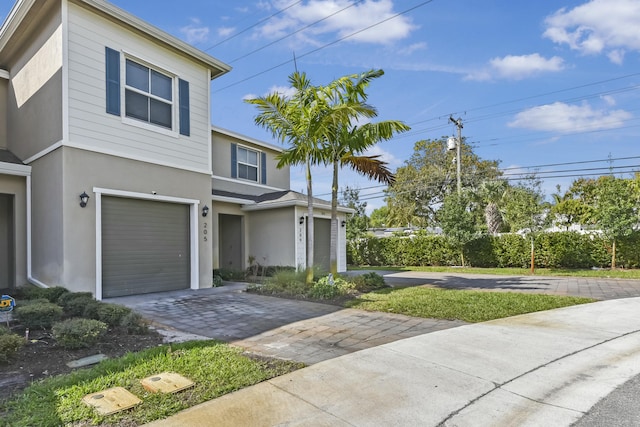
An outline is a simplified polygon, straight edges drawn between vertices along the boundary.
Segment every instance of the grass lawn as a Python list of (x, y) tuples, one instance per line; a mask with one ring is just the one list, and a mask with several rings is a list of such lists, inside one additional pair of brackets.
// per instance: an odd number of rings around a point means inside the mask
[(533, 312), (592, 302), (597, 300), (587, 298), (503, 292), (488, 292), (436, 289), (419, 287), (385, 289), (362, 295), (358, 298), (347, 303), (348, 307), (372, 311), (388, 312), (423, 318), (456, 319), (471, 322), (480, 322)]
[[(430, 266), (426, 267), (419, 266), (407, 267), (395, 267), (387, 266), (375, 267), (357, 266), (359, 267), (350, 266), (348, 270), (399, 271), (411, 271), (434, 272), (457, 273), (487, 274), (496, 275), (523, 276), (531, 276), (530, 268), (490, 268), (468, 267), (434, 267)], [(540, 276), (561, 276), (584, 277), (614, 278), (633, 279), (640, 279), (640, 269), (617, 269), (613, 270), (607, 269), (600, 269), (596, 270), (588, 269), (572, 269), (550, 268), (535, 268), (535, 275)]]
[[(35, 383), (13, 399), (0, 405), (0, 425), (16, 427), (23, 426), (49, 426), (70, 425), (79, 426), (96, 425), (125, 426), (138, 425), (170, 416), (184, 409), (233, 391), (300, 368), (302, 364), (275, 360), (263, 361), (243, 356), (240, 349), (215, 341), (198, 341), (180, 344), (167, 345), (128, 355), (118, 359), (104, 361), (92, 369), (82, 369), (71, 374), (54, 377)], [(85, 395), (116, 386), (124, 387), (144, 401), (138, 407), (110, 416), (102, 416), (80, 401)], [(194, 387), (175, 394), (148, 393), (141, 385), (138, 380), (166, 371), (178, 373), (196, 382)]]

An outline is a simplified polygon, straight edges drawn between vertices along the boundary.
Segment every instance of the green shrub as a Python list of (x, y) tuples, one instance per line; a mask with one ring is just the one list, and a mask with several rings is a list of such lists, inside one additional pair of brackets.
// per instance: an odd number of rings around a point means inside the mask
[(63, 314), (63, 309), (58, 305), (48, 302), (33, 303), (21, 306), (16, 306), (14, 311), (16, 319), (26, 328), (50, 328), (53, 323), (61, 319)]
[(23, 289), (23, 294), (25, 298), (30, 300), (39, 299), (45, 299), (52, 303), (56, 303), (62, 295), (69, 292), (66, 288), (59, 286), (47, 288), (41, 288), (33, 286), (28, 286)]
[(109, 304), (103, 303), (98, 306), (97, 309), (98, 320), (103, 322), (110, 326), (117, 326), (121, 324), (122, 319), (132, 311), (130, 308), (121, 305), (113, 304)]
[(228, 281), (244, 281), (246, 277), (245, 272), (241, 270), (238, 270), (222, 268), (214, 271), (214, 275), (219, 275), (223, 280)]
[(350, 280), (354, 285), (356, 290), (360, 292), (369, 292), (374, 290), (381, 289), (387, 287), (384, 278), (380, 275), (374, 272), (364, 274), (351, 278)]
[(62, 306), (66, 315), (69, 317), (79, 317), (83, 316), (86, 307), (94, 300), (93, 295), (89, 292), (69, 292), (62, 295), (58, 300), (58, 304)]
[(131, 311), (121, 319), (120, 326), (126, 330), (128, 334), (136, 335), (140, 335), (148, 333), (148, 322), (139, 314), (133, 311)]
[(349, 290), (353, 288), (354, 286), (340, 277), (334, 278), (330, 276), (327, 276), (320, 279), (309, 289), (308, 296), (314, 299), (327, 300), (336, 298), (347, 294)]
[(100, 301), (94, 300), (90, 300), (85, 306), (81, 317), (83, 317), (89, 319), (99, 320), (98, 309), (102, 304), (105, 304)]
[(52, 333), (58, 344), (64, 348), (73, 349), (85, 347), (89, 347), (99, 341), (102, 336), (107, 332), (107, 324), (98, 320), (79, 318), (72, 318), (53, 324)]
[(18, 351), (24, 344), (25, 340), (21, 337), (17, 335), (12, 333), (6, 328), (0, 326), (0, 363), (7, 363)]

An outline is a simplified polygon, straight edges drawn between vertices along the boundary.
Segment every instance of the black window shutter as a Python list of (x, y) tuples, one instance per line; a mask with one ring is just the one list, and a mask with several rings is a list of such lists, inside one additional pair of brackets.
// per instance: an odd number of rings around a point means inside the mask
[(265, 185), (267, 184), (267, 176), (266, 157), (266, 153), (262, 152), (261, 155), (261, 183)]
[(179, 79), (179, 117), (180, 135), (190, 136), (190, 123), (189, 100), (189, 84), (186, 80)]
[(105, 65), (106, 63), (106, 112), (110, 114), (121, 115), (120, 106), (120, 52), (106, 46)]
[(232, 143), (231, 146), (231, 177), (233, 178), (237, 178), (237, 144)]

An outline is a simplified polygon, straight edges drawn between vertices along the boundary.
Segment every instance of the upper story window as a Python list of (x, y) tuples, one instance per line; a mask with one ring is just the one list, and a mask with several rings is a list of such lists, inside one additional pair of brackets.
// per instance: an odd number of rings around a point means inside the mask
[(173, 78), (126, 58), (125, 112), (126, 116), (171, 129), (173, 128)]
[(237, 151), (238, 173), (238, 178), (246, 179), (248, 180), (258, 182), (258, 170), (259, 166), (258, 161), (258, 152), (253, 150), (247, 149), (242, 147), (238, 147)]
[(238, 178), (262, 184), (267, 184), (267, 168), (266, 153), (240, 146), (236, 144), (231, 144), (231, 178)]
[[(127, 123), (133, 124), (141, 122), (148, 124), (148, 129), (176, 135), (178, 131), (181, 135), (190, 136), (190, 110), (189, 83), (186, 81), (127, 57), (122, 67), (121, 55), (119, 51), (107, 47), (105, 64), (106, 76), (106, 109), (107, 113), (123, 117), (129, 119), (136, 119)], [(124, 79), (121, 83), (121, 73), (124, 73)]]

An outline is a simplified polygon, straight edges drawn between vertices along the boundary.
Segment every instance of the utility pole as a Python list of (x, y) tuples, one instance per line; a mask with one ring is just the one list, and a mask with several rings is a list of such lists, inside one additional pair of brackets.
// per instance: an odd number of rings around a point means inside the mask
[(461, 133), (463, 126), (461, 117), (456, 120), (451, 116), (450, 116), (449, 120), (456, 125), (458, 132), (457, 138), (456, 145), (457, 181), (457, 191), (460, 196), (461, 193), (461, 141), (462, 143), (461, 137)]

